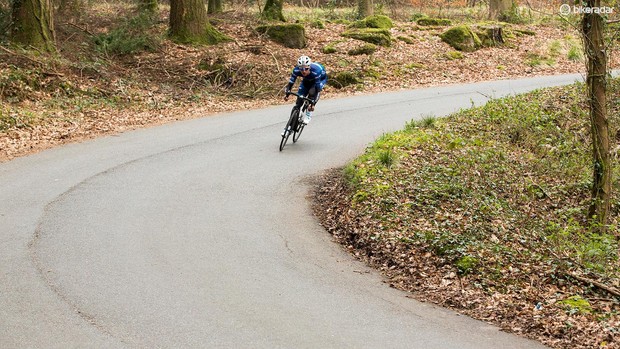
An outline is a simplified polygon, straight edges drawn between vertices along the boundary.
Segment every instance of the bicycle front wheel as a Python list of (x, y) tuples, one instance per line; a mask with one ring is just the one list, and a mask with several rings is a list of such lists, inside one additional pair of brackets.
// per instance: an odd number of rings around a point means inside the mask
[(282, 151), (287, 142), (288, 139), (290, 134), (286, 131), (285, 130), (285, 135), (282, 135), (282, 137), (279, 148), (279, 151)]
[(297, 122), (299, 115), (299, 110), (295, 108), (293, 108), (293, 110), (289, 119), (286, 125), (284, 133), (281, 140), (279, 150), (282, 151), (287, 142), (289, 137), (291, 133), (295, 133), (295, 129), (297, 126)]
[(293, 136), (293, 141), (295, 144), (299, 138), (306, 124), (304, 123), (302, 119), (304, 114), (305, 114), (308, 107), (308, 102), (305, 102), (301, 110), (301, 112), (298, 112), (297, 126), (295, 130), (296, 131)]
[(295, 144), (299, 138), (305, 126), (306, 125), (302, 122), (298, 121), (296, 132), (293, 135), (293, 141)]

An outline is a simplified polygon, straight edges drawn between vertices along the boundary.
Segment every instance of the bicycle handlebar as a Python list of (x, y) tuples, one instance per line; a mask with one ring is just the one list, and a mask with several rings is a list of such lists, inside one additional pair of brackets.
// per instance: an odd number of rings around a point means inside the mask
[(306, 100), (311, 103), (315, 103), (315, 100), (312, 99), (305, 96), (303, 96), (295, 92), (291, 91), (290, 90), (289, 94), (296, 96), (305, 100)]

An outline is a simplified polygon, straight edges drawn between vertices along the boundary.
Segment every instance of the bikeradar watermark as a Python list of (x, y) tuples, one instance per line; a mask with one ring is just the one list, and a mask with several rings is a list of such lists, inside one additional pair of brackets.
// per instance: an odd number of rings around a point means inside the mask
[(614, 8), (605, 6), (597, 7), (589, 7), (578, 5), (574, 5), (572, 6), (568, 4), (564, 4), (560, 6), (559, 11), (561, 15), (565, 15), (576, 14), (580, 15), (587, 14), (611, 14), (614, 12)]

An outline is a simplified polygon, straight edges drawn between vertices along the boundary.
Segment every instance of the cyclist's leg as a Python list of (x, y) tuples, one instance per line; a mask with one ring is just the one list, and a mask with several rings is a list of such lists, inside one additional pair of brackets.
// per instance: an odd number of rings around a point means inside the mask
[(313, 85), (312, 87), (308, 89), (308, 93), (307, 97), (314, 100), (316, 96), (316, 87)]
[[(308, 86), (306, 86), (303, 82), (299, 85), (298, 94), (301, 96), (306, 96), (308, 92)], [(296, 107), (299, 109), (301, 109), (301, 105), (302, 107), (304, 101), (302, 98), (298, 97), (296, 101)]]

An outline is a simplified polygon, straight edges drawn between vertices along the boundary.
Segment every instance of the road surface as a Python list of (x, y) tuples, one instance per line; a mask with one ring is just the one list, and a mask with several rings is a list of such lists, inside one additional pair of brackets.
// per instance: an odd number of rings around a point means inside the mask
[(540, 344), (501, 332), (497, 328), (435, 306), (414, 301), (383, 283), (380, 275), (354, 259), (333, 241), (313, 217), (307, 197), (311, 177), (324, 170), (346, 164), (379, 135), (402, 128), (407, 121), (429, 115), (440, 116), (493, 98), (541, 87), (571, 83), (582, 76), (572, 75), (449, 86), (320, 101), (313, 120), (297, 144), (288, 144), (282, 153), (278, 151), (279, 135), (288, 117), (290, 105), (225, 114), (124, 133), (79, 144), (73, 144), (0, 164), (0, 348), (459, 348), (543, 348)]

